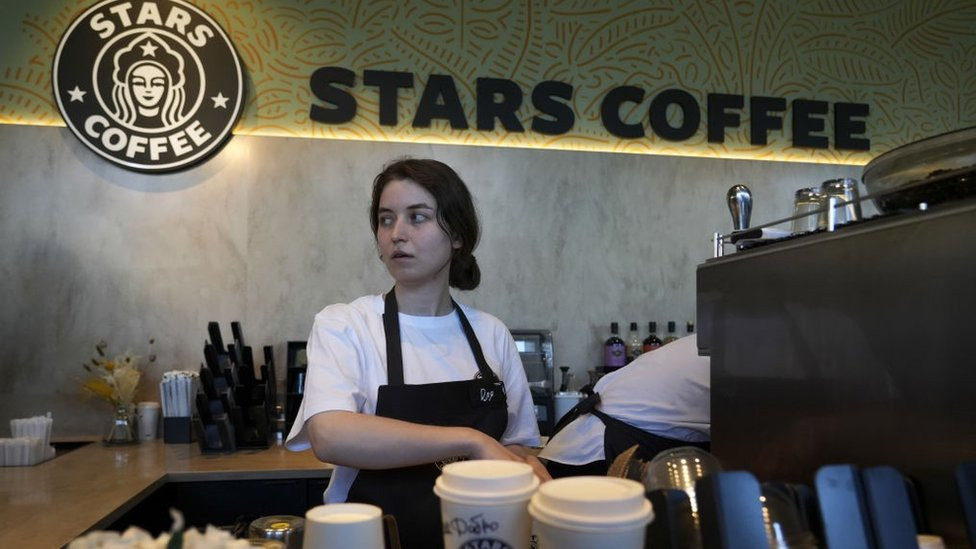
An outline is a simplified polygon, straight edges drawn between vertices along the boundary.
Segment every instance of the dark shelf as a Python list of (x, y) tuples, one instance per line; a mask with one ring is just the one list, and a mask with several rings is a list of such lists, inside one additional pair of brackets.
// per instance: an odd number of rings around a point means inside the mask
[(302, 387), (304, 383), (304, 378), (307, 368), (305, 360), (299, 361), (300, 355), (304, 355), (306, 347), (306, 341), (288, 341), (287, 346), (287, 352), (285, 388), (285, 432), (289, 433), (294, 422), (303, 397)]

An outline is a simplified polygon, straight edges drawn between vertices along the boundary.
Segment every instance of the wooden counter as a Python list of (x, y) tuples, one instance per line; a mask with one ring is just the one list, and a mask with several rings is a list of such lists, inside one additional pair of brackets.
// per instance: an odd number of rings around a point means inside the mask
[(30, 467), (0, 467), (0, 547), (58, 548), (89, 530), (104, 528), (167, 482), (309, 478), (327, 478), (331, 473), (331, 467), (318, 461), (311, 451), (295, 453), (278, 446), (263, 450), (241, 450), (231, 454), (201, 454), (197, 444), (165, 444), (160, 440), (130, 446), (110, 447), (94, 442), (38, 465)]

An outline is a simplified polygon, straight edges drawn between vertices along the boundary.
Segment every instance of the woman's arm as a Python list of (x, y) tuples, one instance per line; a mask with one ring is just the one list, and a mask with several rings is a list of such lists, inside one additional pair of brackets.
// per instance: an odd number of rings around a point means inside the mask
[(533, 450), (524, 446), (516, 444), (505, 446), (511, 451), (521, 458), (524, 462), (532, 466), (533, 470), (540, 481), (545, 482), (553, 479), (544, 464), (538, 458), (536, 454), (538, 450)]
[(456, 456), (462, 456), (474, 459), (498, 459), (527, 462), (523, 457), (480, 431), (466, 427), (445, 427), (417, 424), (389, 418), (346, 411), (327, 411), (315, 415), (308, 419), (305, 427), (314, 452), (317, 458), (324, 462), (362, 469), (381, 469), (403, 467), (429, 463)]

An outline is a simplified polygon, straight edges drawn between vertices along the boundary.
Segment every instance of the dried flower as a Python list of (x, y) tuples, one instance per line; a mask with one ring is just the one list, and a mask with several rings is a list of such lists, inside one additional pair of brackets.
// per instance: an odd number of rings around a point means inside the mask
[[(103, 398), (116, 406), (121, 405), (130, 405), (134, 402), (136, 390), (142, 375), (140, 368), (141, 357), (127, 352), (110, 359), (107, 352), (108, 344), (105, 340), (99, 340), (95, 347), (96, 356), (92, 357), (90, 362), (81, 364), (85, 371), (92, 375), (82, 382), (82, 388), (92, 394)], [(156, 358), (155, 354), (148, 352), (147, 363), (155, 362)], [(149, 346), (153, 345), (155, 339), (149, 339)]]

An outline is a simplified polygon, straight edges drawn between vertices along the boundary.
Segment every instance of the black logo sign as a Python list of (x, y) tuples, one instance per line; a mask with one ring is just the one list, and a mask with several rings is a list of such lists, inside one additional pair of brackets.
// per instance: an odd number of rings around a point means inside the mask
[(73, 133), (93, 151), (119, 165), (138, 171), (159, 172), (186, 168), (212, 155), (226, 142), (241, 113), (244, 97), (244, 79), (240, 61), (229, 39), (213, 19), (196, 7), (182, 0), (104, 0), (87, 10), (74, 21), (62, 38), (54, 58), (53, 77), (54, 94), (62, 116)]

